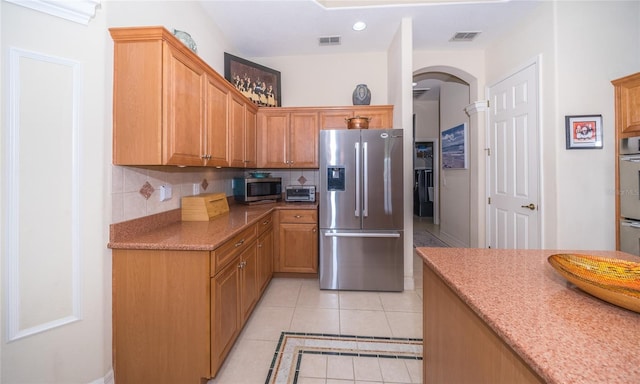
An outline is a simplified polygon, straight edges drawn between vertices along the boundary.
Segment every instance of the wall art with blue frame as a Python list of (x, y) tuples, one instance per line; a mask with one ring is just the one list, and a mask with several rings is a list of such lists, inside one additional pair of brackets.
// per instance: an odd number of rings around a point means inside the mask
[(463, 169), (467, 168), (467, 123), (461, 124), (443, 131), (441, 135), (442, 139), (441, 143), (442, 147), (442, 169)]

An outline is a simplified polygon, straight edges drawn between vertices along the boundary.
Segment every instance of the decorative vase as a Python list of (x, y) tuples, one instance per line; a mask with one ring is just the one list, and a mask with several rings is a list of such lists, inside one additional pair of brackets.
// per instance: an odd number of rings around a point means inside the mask
[(371, 100), (371, 93), (366, 84), (358, 84), (355, 89), (352, 96), (353, 105), (369, 105)]
[(192, 51), (197, 54), (197, 46), (195, 42), (189, 33), (175, 29), (173, 29), (173, 34), (184, 44)]

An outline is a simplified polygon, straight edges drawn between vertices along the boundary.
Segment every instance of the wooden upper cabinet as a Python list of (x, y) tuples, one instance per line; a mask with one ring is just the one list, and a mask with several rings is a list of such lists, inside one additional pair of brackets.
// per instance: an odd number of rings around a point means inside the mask
[(380, 106), (364, 106), (342, 107), (333, 107), (319, 108), (320, 120), (320, 129), (347, 129), (347, 124), (345, 119), (358, 116), (370, 118), (369, 125), (369, 129), (388, 128), (392, 128), (393, 124), (393, 105), (382, 105)]
[(612, 83), (615, 87), (615, 98), (616, 126), (620, 138), (640, 135), (640, 73), (637, 73), (612, 81)]
[(260, 110), (258, 120), (258, 167), (263, 168), (318, 168), (318, 111), (293, 108), (272, 109)]
[[(133, 27), (129, 28), (111, 28), (110, 32), (114, 42), (113, 150), (113, 163), (119, 165), (184, 165), (226, 167), (246, 167), (245, 146), (249, 148), (248, 155), (255, 157), (252, 153), (253, 144), (245, 145), (245, 137), (255, 138), (253, 132), (255, 124), (249, 127), (250, 133), (245, 134), (245, 103), (249, 102), (245, 97), (194, 53), (163, 27)], [(257, 111), (257, 107), (251, 106), (253, 112)]]
[(204, 118), (203, 108), (205, 75), (203, 69), (178, 50), (174, 49), (165, 42), (164, 59), (166, 69), (164, 73), (164, 84), (166, 85), (164, 95), (165, 99), (163, 111), (164, 116), (163, 143), (163, 163), (178, 165), (202, 165), (202, 158)]
[(289, 142), (288, 159), (290, 167), (295, 168), (319, 168), (318, 155), (318, 139), (319, 133), (318, 114), (314, 112), (307, 112), (305, 113), (291, 113), (290, 117), (289, 136)]
[(243, 168), (245, 165), (244, 160), (245, 138), (245, 102), (240, 96), (232, 95), (230, 99), (230, 114), (229, 125), (231, 138), (230, 143), (230, 151), (231, 153), (230, 166)]
[(257, 168), (257, 109), (247, 104), (245, 108), (245, 168)]
[(324, 110), (320, 112), (320, 129), (347, 129), (346, 119), (350, 118), (355, 116), (352, 110), (337, 109), (335, 110)]
[(229, 137), (227, 123), (228, 125), (229, 107), (229, 91), (226, 84), (211, 76), (207, 76), (206, 89), (206, 127), (205, 131), (206, 135), (206, 145), (202, 152), (205, 153), (205, 165), (212, 166), (229, 167)]
[(262, 168), (289, 168), (286, 157), (286, 143), (288, 140), (288, 132), (290, 113), (273, 109), (266, 112), (259, 111), (258, 122), (258, 166)]

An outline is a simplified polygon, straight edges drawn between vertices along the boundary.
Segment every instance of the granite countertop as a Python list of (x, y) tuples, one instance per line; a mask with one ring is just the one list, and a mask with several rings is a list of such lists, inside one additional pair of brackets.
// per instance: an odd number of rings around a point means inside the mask
[(426, 267), (430, 268), (490, 327), (542, 378), (549, 383), (640, 383), (640, 314), (610, 304), (585, 293), (566, 281), (547, 261), (548, 256), (557, 253), (579, 253), (640, 262), (640, 258), (623, 252), (608, 251), (509, 250), (446, 248), (417, 248), (418, 253), (423, 259)]
[(179, 209), (111, 225), (110, 230), (110, 240), (108, 247), (114, 249), (146, 249), (169, 250), (200, 250), (211, 251), (218, 247), (248, 226), (256, 223), (262, 218), (275, 210), (290, 209), (317, 209), (317, 203), (295, 203), (277, 202), (265, 204), (253, 205), (231, 204), (229, 212), (218, 216), (209, 221), (181, 221), (181, 213)]

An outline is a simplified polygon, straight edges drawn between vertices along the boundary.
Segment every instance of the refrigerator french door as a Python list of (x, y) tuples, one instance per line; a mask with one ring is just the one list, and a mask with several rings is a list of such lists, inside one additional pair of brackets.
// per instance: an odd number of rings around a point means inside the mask
[(403, 148), (403, 131), (398, 129), (376, 130), (321, 130), (320, 135), (320, 189), (319, 193), (320, 265), (320, 289), (384, 291), (402, 291), (404, 284)]

